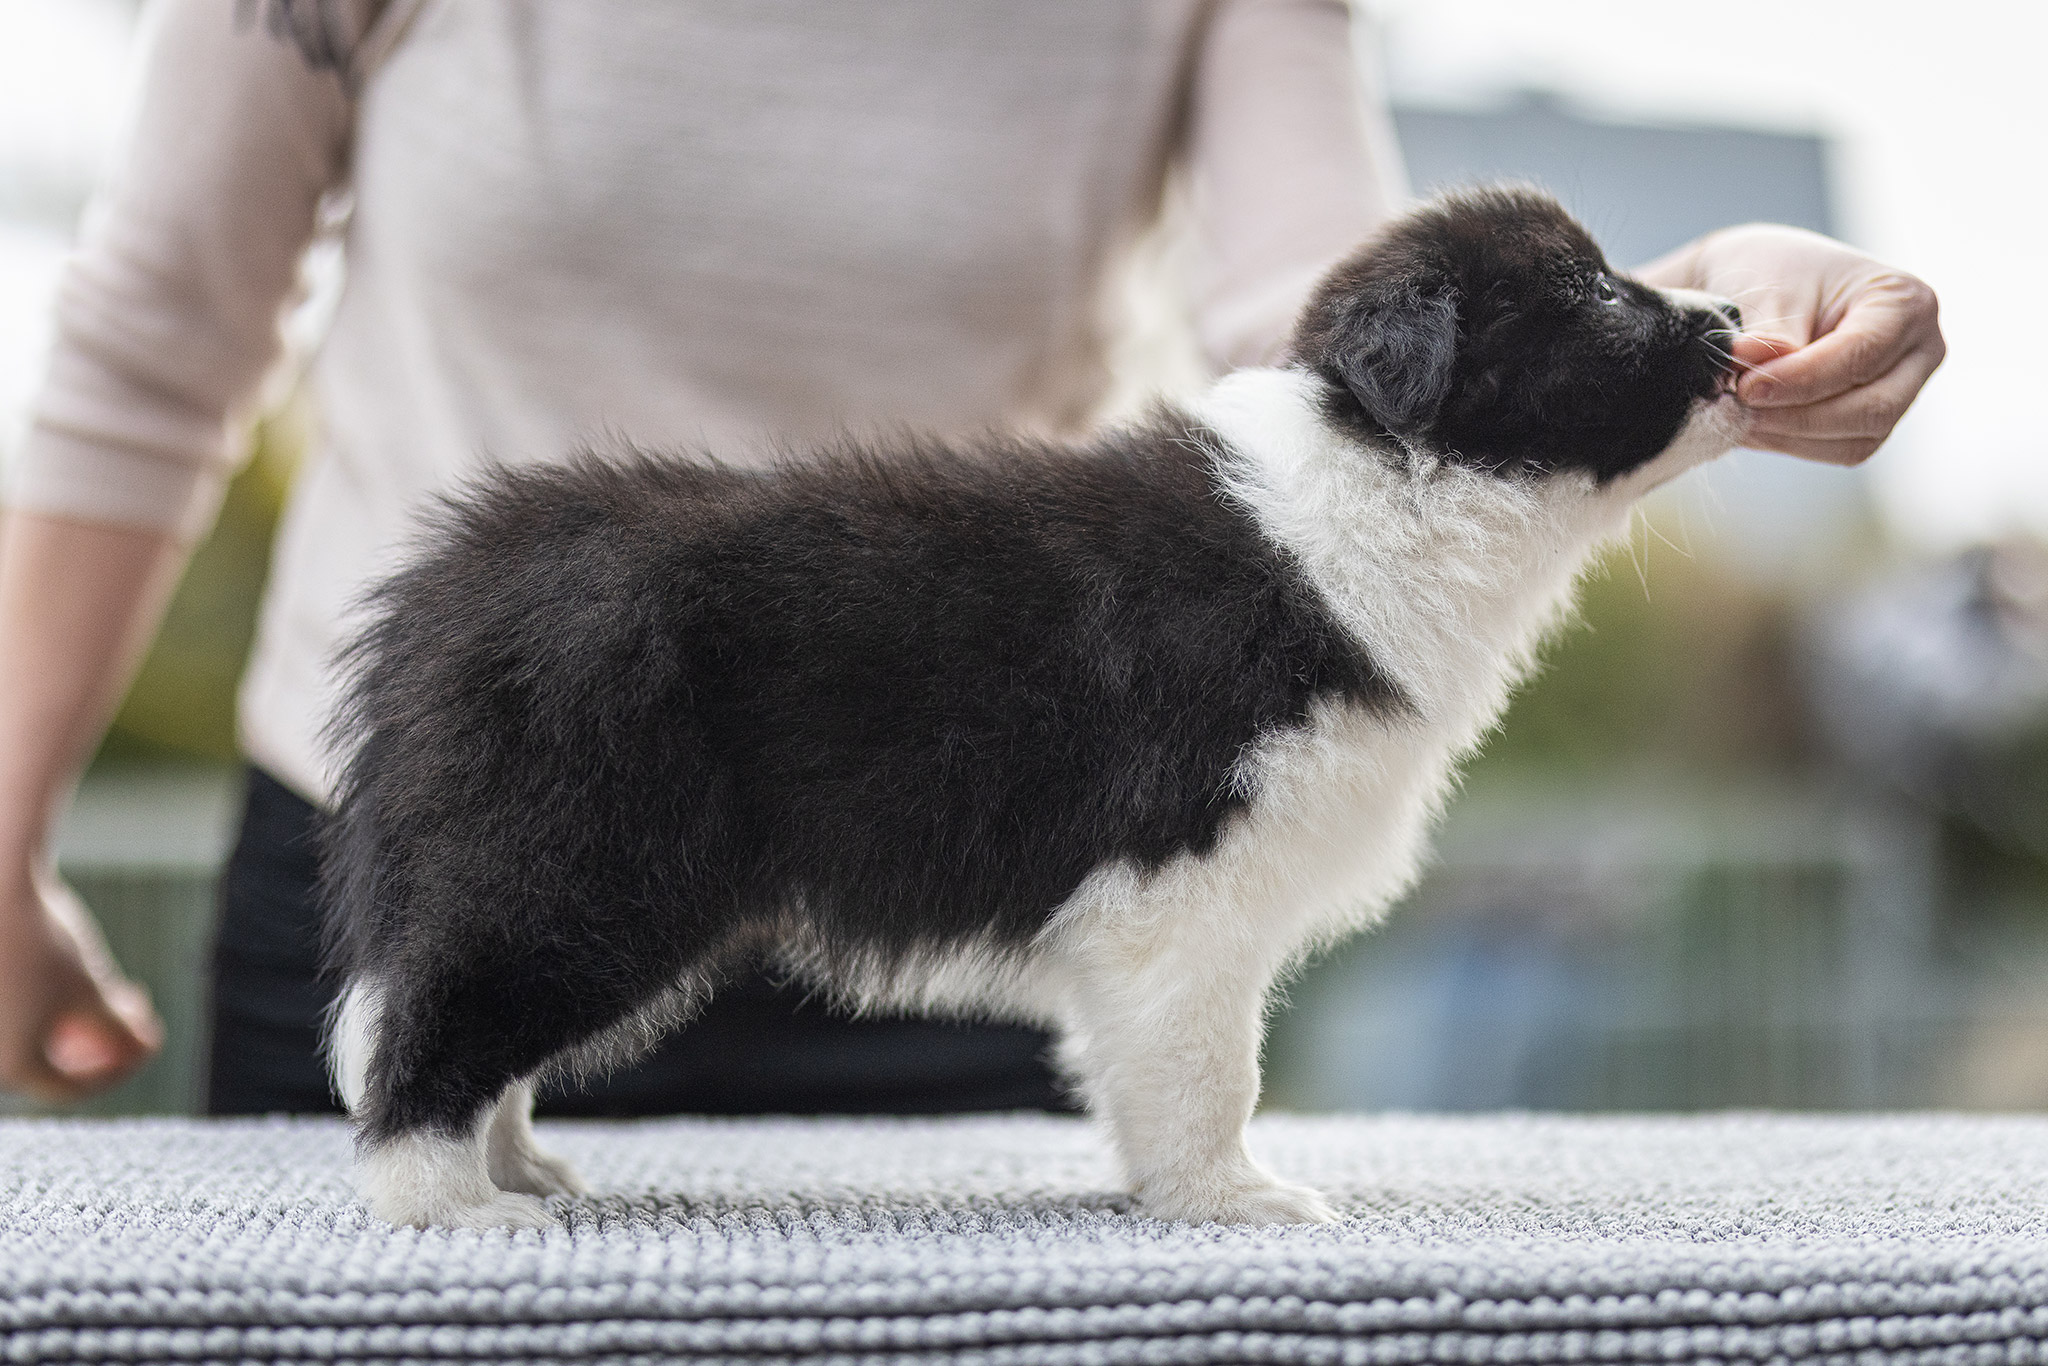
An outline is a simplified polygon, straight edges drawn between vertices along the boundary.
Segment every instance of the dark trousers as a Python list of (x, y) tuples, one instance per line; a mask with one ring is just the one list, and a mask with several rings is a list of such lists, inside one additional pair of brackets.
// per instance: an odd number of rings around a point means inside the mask
[[(702, 1015), (628, 1070), (542, 1095), (543, 1114), (622, 1116), (667, 1113), (910, 1113), (1067, 1108), (1045, 1060), (1049, 1039), (1033, 1029), (910, 1019), (846, 1019), (804, 995), (751, 972), (728, 985)], [(208, 1111), (215, 1115), (338, 1110), (319, 1055), (320, 1022), (331, 992), (317, 974), (316, 860), (312, 838), (316, 809), (263, 771), (251, 768), (240, 835), (221, 880), (219, 928), (213, 963)]]

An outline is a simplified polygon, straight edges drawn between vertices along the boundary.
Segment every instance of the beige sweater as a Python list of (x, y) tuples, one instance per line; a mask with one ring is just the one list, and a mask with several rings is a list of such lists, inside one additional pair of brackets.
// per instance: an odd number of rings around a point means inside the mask
[(127, 147), (91, 214), (60, 294), (56, 347), (9, 496), (24, 509), (202, 533), (218, 505), (308, 243), (344, 188), (346, 285), (311, 370), (324, 431), (288, 507), (240, 709), (249, 756), (317, 800), (332, 773), (320, 736), (334, 693), (333, 657), (364, 586), (401, 557), (414, 510), (488, 461), (549, 460), (618, 437), (752, 461), (840, 428), (1068, 428), (1084, 420), (1105, 392), (1105, 301), (1122, 251), (1157, 214), (1168, 165), (1185, 163), (1197, 255), (1191, 302), (1206, 361), (1218, 368), (1269, 358), (1316, 273), (1387, 212), (1399, 177), (1383, 122), (1359, 94), (1342, 0), (442, 0), (336, 6), (367, 28), (354, 80), (317, 70), (227, 0), (162, 0), (147, 18), (144, 82)]

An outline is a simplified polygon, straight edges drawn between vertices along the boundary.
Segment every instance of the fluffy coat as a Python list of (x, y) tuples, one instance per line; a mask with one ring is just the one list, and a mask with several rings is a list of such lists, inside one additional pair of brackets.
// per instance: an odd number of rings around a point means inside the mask
[(380, 589), (340, 732), (351, 756), (325, 844), (331, 963), (347, 984), (333, 1034), (337, 1078), (359, 1124), (362, 1185), (375, 1213), (399, 1223), (544, 1224), (543, 1196), (578, 1190), (573, 1173), (533, 1148), (528, 1116), (534, 1078), (606, 1065), (690, 1017), (734, 962), (761, 956), (847, 1002), (1018, 1017), (1058, 1029), (1063, 1068), (1109, 1131), (1143, 1206), (1165, 1217), (1260, 1223), (1331, 1218), (1316, 1193), (1277, 1180), (1244, 1151), (1270, 987), (1308, 951), (1372, 921), (1407, 888), (1455, 766), (1494, 722), (1589, 555), (1646, 489), (1728, 448), (1741, 430), (1720, 341), (1738, 324), (1731, 306), (1615, 277), (1583, 230), (1540, 194), (1492, 190), (1447, 198), (1398, 221), (1325, 280), (1302, 318), (1292, 366), (1229, 375), (1196, 402), (1075, 447), (1017, 441), (828, 450), (766, 475), (647, 453), (499, 474), (450, 501), (421, 557)]

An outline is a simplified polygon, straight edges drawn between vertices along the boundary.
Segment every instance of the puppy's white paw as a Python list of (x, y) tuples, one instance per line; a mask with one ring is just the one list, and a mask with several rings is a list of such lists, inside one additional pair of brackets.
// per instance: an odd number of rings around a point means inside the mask
[(458, 1204), (444, 1201), (404, 1208), (393, 1202), (371, 1201), (372, 1212), (389, 1223), (417, 1227), (492, 1229), (548, 1228), (556, 1225), (542, 1200), (531, 1194), (500, 1192), (493, 1197), (478, 1203)]
[(553, 1195), (574, 1196), (587, 1194), (590, 1189), (567, 1160), (530, 1149), (492, 1163), (490, 1174), (495, 1185), (504, 1190), (545, 1197)]
[(1326, 1224), (1336, 1222), (1339, 1217), (1315, 1189), (1278, 1180), (1225, 1190), (1148, 1192), (1141, 1196), (1141, 1205), (1154, 1216), (1194, 1223), (1211, 1222), (1228, 1225)]
[(505, 1192), (491, 1181), (481, 1140), (452, 1138), (428, 1132), (417, 1132), (390, 1139), (358, 1152), (357, 1184), (373, 1214), (392, 1224), (419, 1227), (472, 1228), (546, 1228), (553, 1224), (542, 1201), (532, 1194)]
[(431, 1220), (436, 1226), (486, 1229), (491, 1228), (522, 1228), (543, 1229), (556, 1225), (542, 1200), (535, 1195), (507, 1192), (503, 1192), (484, 1204), (460, 1207), (446, 1211), (446, 1217)]

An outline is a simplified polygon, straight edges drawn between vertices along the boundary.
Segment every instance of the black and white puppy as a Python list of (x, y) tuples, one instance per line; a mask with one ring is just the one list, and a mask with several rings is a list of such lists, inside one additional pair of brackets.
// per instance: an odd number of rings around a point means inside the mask
[(332, 967), (345, 984), (330, 1043), (339, 1085), (359, 1125), (359, 1184), (377, 1216), (413, 1225), (545, 1225), (542, 1196), (581, 1189), (571, 1171), (533, 1146), (528, 1112), (535, 1078), (615, 1063), (699, 1010), (732, 964), (756, 955), (856, 1006), (906, 1007), (1039, 1021), (1060, 1031), (1063, 1067), (1106, 1127), (1144, 1210), (1175, 1219), (1254, 1223), (1329, 1220), (1325, 1202), (1254, 1163), (1242, 1135), (1258, 1094), (1262, 1018), (1272, 984), (1307, 953), (1371, 922), (1407, 888), (1455, 766), (1494, 722), (1589, 555), (1645, 491), (1734, 445), (1742, 426), (1723, 347), (1738, 322), (1732, 306), (1618, 277), (1581, 226), (1539, 193), (1488, 189), (1441, 198), (1391, 225), (1322, 282), (1299, 324), (1292, 365), (1230, 374), (1194, 403), (1076, 446), (1013, 440), (838, 449), (762, 474), (657, 454), (497, 473), (451, 503), (422, 556), (379, 589), (340, 732), (353, 748), (324, 847)]

